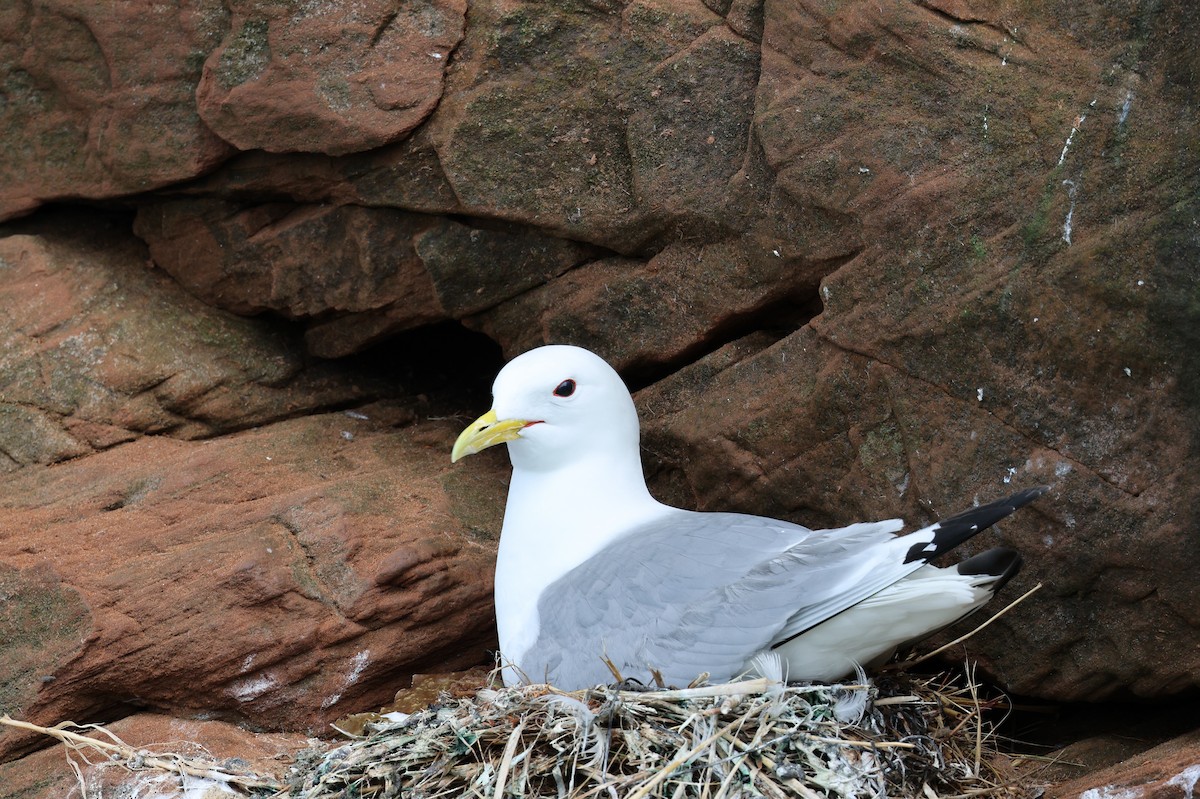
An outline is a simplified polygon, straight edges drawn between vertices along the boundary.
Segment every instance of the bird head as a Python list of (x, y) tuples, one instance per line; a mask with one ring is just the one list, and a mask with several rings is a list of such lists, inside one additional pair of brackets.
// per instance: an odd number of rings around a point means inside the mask
[(603, 359), (589, 351), (575, 346), (551, 345), (531, 350), (510, 361), (499, 373), (493, 385), (493, 408), (465, 429), (454, 444), (452, 462), (500, 443), (508, 443), (510, 457), (515, 468), (542, 470), (608, 453), (625, 455), (638, 452), (638, 416), (628, 390), (618, 374)]

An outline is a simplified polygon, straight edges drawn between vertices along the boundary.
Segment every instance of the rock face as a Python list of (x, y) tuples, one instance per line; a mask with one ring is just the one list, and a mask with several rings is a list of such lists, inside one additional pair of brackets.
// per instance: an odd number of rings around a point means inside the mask
[[(297, 336), (276, 324), (242, 319), (204, 305), (146, 264), (146, 253), (130, 235), (97, 229), (84, 234), (14, 234), (0, 241), (0, 295), (11, 312), (0, 363), (5, 413), (2, 448), (10, 474), (0, 489), (0, 699), (4, 711), (37, 721), (119, 718), (145, 706), (182, 717), (220, 717), (274, 729), (315, 730), (348, 711), (386, 702), (415, 672), (461, 668), (488, 661), (495, 645), (491, 610), (491, 559), (504, 489), (500, 479), (463, 481), (445, 457), (458, 425), (425, 419), (431, 409), (384, 379), (307, 362)], [(37, 739), (6, 730), (0, 733), (0, 753), (30, 747)], [(349, 414), (330, 410), (348, 403), (358, 408)]]
[[(657, 495), (686, 506), (756, 512), (819, 526), (900, 515), (917, 525), (1037, 482), (1054, 485), (1052, 494), (987, 537), (1022, 549), (1027, 565), (1010, 592), (1045, 587), (969, 642), (967, 653), (1010, 691), (1064, 702), (1177, 697), (1197, 690), (1200, 550), (1195, 546), (1200, 376), (1195, 264), (1200, 263), (1200, 10), (1185, 2), (1043, 6), (976, 0), (836, 3), (673, 0), (555, 4), (451, 1), (319, 7), (199, 2), (157, 16), (141, 1), (121, 7), (24, 1), (0, 10), (0, 217), (12, 219), (58, 199), (91, 198), (91, 209), (10, 225), (0, 240), (0, 466), (13, 473), (1, 491), (0, 582), (16, 597), (5, 629), (26, 631), (0, 646), (3, 706), (43, 718), (144, 706), (180, 714), (216, 713), (274, 728), (314, 728), (347, 704), (374, 701), (415, 669), (486, 661), (489, 555), (504, 480), (500, 456), (450, 471), (442, 458), (456, 428), (483, 409), (496, 362), (480, 355), (473, 384), (444, 382), (491, 345), (509, 356), (546, 341), (584, 344), (612, 360), (638, 390), (649, 476)], [(427, 343), (385, 363), (376, 354), (412, 334)]]
[(241, 150), (260, 149), (272, 152), (319, 152), (338, 155), (385, 145), (402, 137), (427, 118), (440, 99), (443, 73), (450, 54), (462, 36), (466, 0), (405, 2), (402, 6), (380, 0), (347, 6), (341, 4), (281, 5), (251, 0), (230, 5), (231, 17), (222, 41), (207, 57), (195, 95), (201, 118), (215, 133)]
[(0, 86), (4, 112), (0, 117), (4, 157), (0, 161), (0, 217), (28, 212), (46, 200), (67, 197), (117, 197), (167, 185), (209, 171), (236, 150), (212, 132), (201, 120), (194, 95), (203, 57), (219, 43), (221, 31), (229, 25), (228, 13), (219, 1), (160, 6), (149, 3), (124, 3), (15, 0), (0, 8)]
[[(325, 358), (347, 355), (396, 332), (467, 315), (517, 296), (589, 260), (596, 248), (528, 231), (479, 229), (451, 220), (389, 209), (354, 206), (302, 206), (280, 203), (248, 207), (218, 200), (177, 200), (142, 207), (135, 230), (150, 243), (153, 260), (194, 294), (215, 305), (240, 314), (255, 314), (269, 310), (291, 319), (312, 320), (306, 336), (310, 351)], [(331, 280), (313, 280), (311, 271), (293, 266), (318, 251), (331, 270)], [(471, 265), (490, 262), (495, 270), (477, 276)]]
[(0, 239), (0, 299), (7, 311), (0, 362), (0, 412), (6, 417), (0, 433), (0, 469), (9, 470), (28, 464), (47, 464), (106, 448), (142, 435), (167, 433), (185, 439), (205, 437), (379, 395), (383, 380), (366, 375), (361, 383), (347, 384), (341, 374), (320, 365), (307, 366), (303, 352), (280, 326), (218, 312), (186, 294), (162, 274), (147, 268), (147, 252), (133, 237), (96, 223), (86, 230), (77, 214), (38, 225), (36, 230), (71, 229), (70, 233), (13, 235)]
[[(0, 580), (6, 589), (3, 693), (31, 719), (107, 718), (146, 706), (181, 716), (214, 715), (277, 729), (316, 729), (350, 710), (382, 704), (415, 672), (469, 666), (486, 660), (492, 644), (490, 547), (467, 536), (447, 496), (444, 449), (455, 433), (447, 424), (397, 428), (371, 420), (326, 413), (204, 443), (148, 438), (65, 464), (48, 479), (29, 469), (6, 484)], [(5, 734), (0, 743), (13, 746), (15, 736)]]

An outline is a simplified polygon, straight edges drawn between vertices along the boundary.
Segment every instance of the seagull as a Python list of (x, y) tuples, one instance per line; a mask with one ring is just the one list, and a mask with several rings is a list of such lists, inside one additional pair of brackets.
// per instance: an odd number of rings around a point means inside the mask
[(857, 523), (836, 529), (814, 530), (790, 522), (739, 513), (689, 511), (657, 502), (646, 487), (639, 448), (640, 424), (632, 397), (617, 372), (596, 354), (576, 346), (552, 345), (531, 350), (510, 361), (494, 379), (493, 408), (466, 428), (453, 446), (452, 462), (504, 442), (513, 468), (495, 567), (495, 601), (503, 678), (508, 685), (543, 681), (569, 691), (611, 682), (614, 674), (683, 686), (706, 674), (712, 682), (727, 682), (755, 670), (761, 652), (777, 654), (790, 681), (833, 681), (890, 657), (898, 650), (981, 608), (1018, 570), (1022, 559), (1013, 549), (995, 548), (943, 569), (929, 562), (1047, 492), (1046, 486), (1028, 489), (901, 536), (902, 520)]

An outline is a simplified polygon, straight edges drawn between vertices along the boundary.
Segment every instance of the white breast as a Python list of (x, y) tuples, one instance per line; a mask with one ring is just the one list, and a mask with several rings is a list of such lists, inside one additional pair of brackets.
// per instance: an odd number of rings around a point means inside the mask
[[(495, 582), (495, 599), (501, 655), (505, 663), (518, 665), (539, 634), (538, 599), (547, 587), (627, 531), (674, 511), (651, 498), (638, 471), (633, 486), (616, 474), (581, 463), (569, 468), (546, 473), (513, 472), (497, 558)], [(504, 669), (505, 682), (511, 684), (520, 681), (514, 669)], [(529, 674), (528, 679), (539, 682), (543, 675)]]

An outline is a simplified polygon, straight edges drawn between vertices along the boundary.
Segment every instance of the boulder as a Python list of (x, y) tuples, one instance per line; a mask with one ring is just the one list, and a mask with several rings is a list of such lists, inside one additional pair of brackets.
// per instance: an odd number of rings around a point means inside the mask
[(441, 98), (445, 68), (463, 33), (466, 0), (418, 0), (400, 5), (380, 0), (357, 3), (284, 5), (258, 0), (231, 3), (229, 25), (221, 42), (209, 52), (195, 93), (199, 114), (211, 129), (240, 150), (260, 149), (272, 152), (319, 152), (337, 155), (371, 149), (401, 139), (429, 116)]
[(0, 220), (29, 212), (45, 202), (65, 198), (103, 198), (130, 195), (191, 178), (212, 169), (235, 151), (202, 121), (194, 96), (204, 58), (218, 43), (229, 22), (229, 13), (219, 0), (165, 6), (142, 0), (115, 5), (101, 1), (52, 0), (35, 2), (17, 0), (0, 7), (0, 147)]
[(8, 470), (27, 464), (50, 463), (104, 449), (144, 434), (167, 434), (183, 438), (207, 437), (336, 405), (372, 399), (383, 393), (386, 380), (365, 373), (346, 382), (345, 373), (324, 363), (310, 363), (295, 332), (271, 321), (238, 317), (200, 302), (161, 272), (150, 268), (145, 246), (129, 234), (127, 219), (58, 214), (12, 229), (0, 239), (0, 301), (7, 310), (0, 334), (0, 415), (0, 469)]
[[(306, 338), (311, 353), (328, 358), (349, 355), (398, 332), (463, 317), (496, 306), (554, 278), (590, 258), (595, 248), (512, 226), (471, 226), (449, 219), (358, 205), (302, 205), (279, 203), (248, 206), (222, 200), (173, 200), (141, 207), (134, 230), (148, 243), (154, 261), (191, 292), (212, 305), (243, 315), (267, 311), (309, 323)], [(479, 263), (491, 264), (491, 271), (476, 277)]]
[[(202, 442), (149, 436), (56, 466), (50, 474), (29, 468), (9, 477), (0, 496), (0, 583), (3, 593), (0, 694), (7, 712), (38, 724), (105, 719), (146, 708), (184, 718), (221, 718), (270, 729), (316, 731), (350, 710), (382, 705), (417, 672), (448, 670), (489, 662), (494, 644), (490, 566), (502, 497), (483, 483), (465, 487), (445, 455), (457, 431), (448, 423), (417, 423), (394, 408), (366, 406), (361, 411), (308, 416)], [(23, 747), (30, 741), (12, 731), (0, 731), (0, 751)], [(490, 516), (476, 533), (459, 517), (481, 512)]]
[(1200, 780), (1200, 733), (1191, 733), (1174, 739), (1105, 769), (1094, 772), (1072, 781), (1050, 785), (1044, 795), (1051, 799), (1189, 799), (1194, 796), (1197, 784)]

